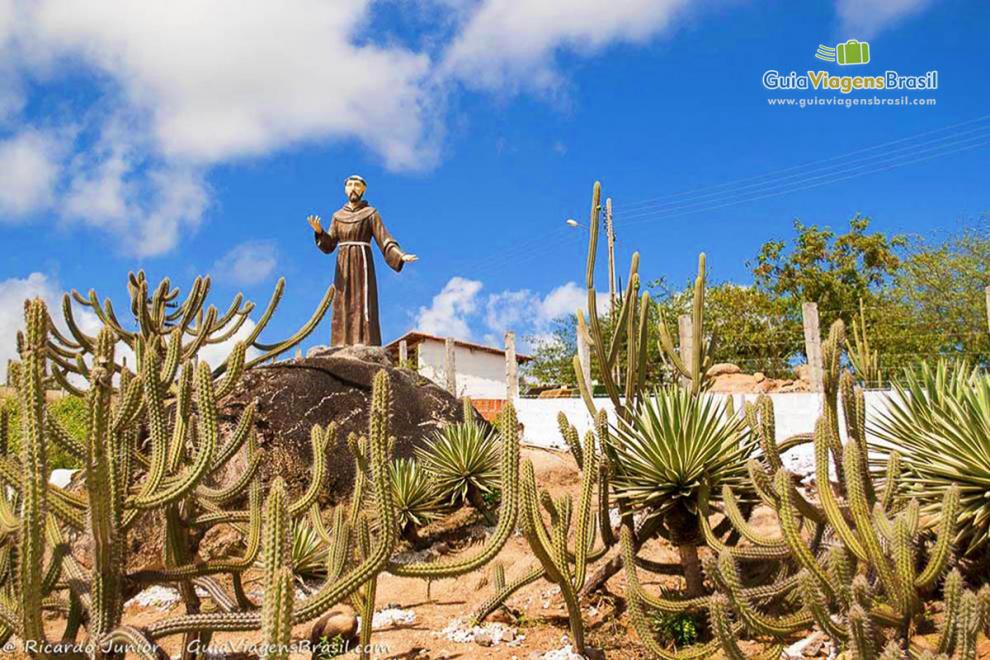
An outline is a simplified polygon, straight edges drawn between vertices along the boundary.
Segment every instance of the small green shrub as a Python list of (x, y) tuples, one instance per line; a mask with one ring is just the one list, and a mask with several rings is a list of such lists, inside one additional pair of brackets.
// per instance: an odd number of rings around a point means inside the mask
[(666, 613), (658, 611), (652, 618), (651, 625), (653, 631), (661, 642), (671, 643), (678, 648), (689, 646), (697, 642), (699, 637), (699, 628), (694, 616), (688, 613)]
[[(67, 396), (47, 403), (47, 408), (55, 419), (74, 437), (81, 441), (85, 438), (87, 413), (85, 400), (75, 396)], [(9, 453), (15, 453), (20, 445), (20, 424), (18, 403), (14, 395), (0, 397), (0, 411), (5, 411), (8, 415)], [(76, 469), (81, 467), (77, 459), (63, 451), (57, 446), (49, 446), (48, 464), (51, 469)]]

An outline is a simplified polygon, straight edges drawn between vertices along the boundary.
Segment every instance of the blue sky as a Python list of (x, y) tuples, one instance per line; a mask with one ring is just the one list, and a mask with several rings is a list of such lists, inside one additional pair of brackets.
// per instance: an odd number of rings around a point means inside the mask
[[(990, 5), (973, 1), (878, 0), (802, 2), (647, 0), (548, 0), (538, 3), (491, 0), (232, 2), (143, 4), (0, 0), (0, 329), (6, 338), (17, 325), (22, 297), (91, 288), (122, 301), (128, 271), (143, 267), (154, 280), (167, 274), (184, 288), (197, 273), (212, 273), (218, 307), (239, 290), (263, 302), (280, 274), (287, 279), (286, 295), (267, 337), (285, 335), (306, 319), (331, 277), (332, 260), (316, 251), (304, 219), (311, 212), (327, 217), (342, 203), (342, 180), (355, 171), (369, 180), (368, 195), (401, 245), (422, 259), (396, 275), (378, 262), (385, 341), (415, 327), (485, 342), (510, 328), (525, 336), (545, 333), (552, 318), (580, 305), (586, 233), (563, 224), (569, 216), (586, 223), (592, 182), (598, 178), (614, 201), (620, 263), (638, 248), (644, 277), (686, 282), (702, 249), (715, 280), (747, 279), (746, 263), (766, 239), (788, 235), (793, 219), (839, 227), (859, 211), (884, 231), (933, 234), (957, 229), (990, 209), (990, 92), (986, 83)], [(770, 92), (760, 82), (767, 69), (840, 75), (917, 74), (938, 70), (939, 89), (906, 95), (936, 100), (934, 107), (770, 107), (768, 98), (841, 98), (838, 92)], [(853, 38), (870, 40), (872, 61), (862, 67), (816, 61), (815, 48)], [(900, 92), (853, 92), (850, 97), (897, 97)], [(307, 345), (327, 341), (326, 322)]]

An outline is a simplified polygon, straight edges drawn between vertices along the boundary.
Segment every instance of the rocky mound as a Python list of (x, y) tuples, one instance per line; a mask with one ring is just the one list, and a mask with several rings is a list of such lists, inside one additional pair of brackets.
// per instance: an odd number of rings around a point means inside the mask
[[(244, 407), (252, 401), (257, 401), (255, 427), (261, 459), (260, 474), (263, 484), (278, 476), (282, 476), (293, 496), (307, 488), (311, 472), (310, 431), (313, 425), (336, 422), (338, 431), (336, 445), (331, 447), (328, 491), (321, 504), (336, 502), (349, 494), (353, 478), (353, 460), (346, 446), (346, 438), (352, 432), (366, 435), (373, 376), (383, 368), (390, 374), (393, 394), (391, 431), (396, 439), (396, 456), (407, 456), (444, 423), (462, 420), (462, 404), (447, 391), (410, 370), (393, 367), (383, 348), (359, 346), (333, 349), (324, 347), (312, 348), (306, 357), (253, 369), (247, 372), (236, 390), (222, 402), (220, 413), (222, 424), (232, 429)], [(237, 477), (247, 464), (242, 452), (228, 464), (221, 484)]]

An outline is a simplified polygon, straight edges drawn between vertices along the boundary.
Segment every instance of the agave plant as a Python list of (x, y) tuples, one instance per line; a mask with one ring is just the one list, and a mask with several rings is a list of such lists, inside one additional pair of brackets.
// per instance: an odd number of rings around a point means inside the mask
[(883, 452), (896, 451), (902, 461), (901, 494), (905, 499), (916, 498), (921, 505), (921, 513), (931, 526), (937, 523), (944, 494), (954, 482), (960, 488), (960, 502), (956, 541), (957, 547), (966, 549), (966, 555), (985, 546), (990, 536), (990, 471), (990, 377), (962, 362), (951, 364), (941, 360), (934, 368), (925, 364), (914, 370), (906, 371), (901, 378), (893, 383), (893, 394), (887, 398), (885, 409), (879, 413), (870, 431), (881, 441), (874, 444), (873, 449)]
[(474, 421), (472, 412), (468, 414), (470, 403), (465, 403), (465, 422), (445, 425), (433, 435), (428, 445), (416, 450), (417, 459), (433, 479), (434, 485), (441, 498), (453, 506), (469, 503), (481, 512), (492, 522), (493, 518), (484, 500), (485, 496), (495, 493), (499, 486), (499, 438), (494, 428), (483, 426)]
[(442, 504), (431, 477), (415, 460), (408, 458), (398, 458), (393, 461), (390, 470), (393, 487), (393, 495), (399, 520), (400, 533), (409, 540), (415, 540), (417, 528), (422, 527), (437, 518)]
[(293, 571), (297, 576), (305, 578), (322, 576), (326, 574), (327, 548), (315, 530), (304, 520), (300, 519), (296, 521), (293, 527), (291, 555)]
[(661, 516), (669, 539), (678, 548), (690, 595), (701, 593), (702, 578), (697, 549), (700, 534), (697, 503), (699, 497), (716, 498), (725, 485), (746, 491), (748, 482), (746, 463), (758, 445), (743, 418), (729, 411), (725, 402), (710, 396), (695, 396), (683, 387), (669, 386), (654, 391), (652, 398), (644, 399), (629, 421), (620, 420), (611, 444), (615, 474), (613, 479), (614, 493), (633, 510), (644, 512), (648, 516)]

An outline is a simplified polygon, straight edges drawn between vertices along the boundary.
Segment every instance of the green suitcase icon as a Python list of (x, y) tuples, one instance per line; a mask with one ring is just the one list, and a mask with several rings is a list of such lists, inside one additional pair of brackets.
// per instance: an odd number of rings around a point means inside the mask
[(851, 39), (837, 45), (837, 62), (841, 65), (852, 65), (865, 64), (870, 61), (870, 48), (868, 42)]

